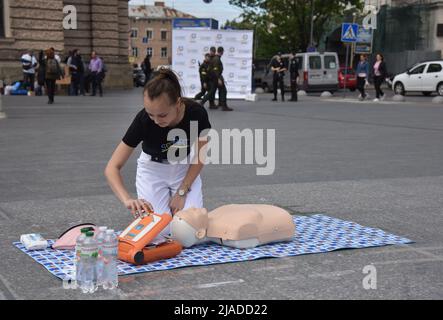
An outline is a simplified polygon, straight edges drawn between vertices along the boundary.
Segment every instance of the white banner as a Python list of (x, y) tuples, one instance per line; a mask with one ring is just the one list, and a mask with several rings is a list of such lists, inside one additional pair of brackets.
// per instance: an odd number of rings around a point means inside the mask
[(172, 48), (173, 52), (172, 59), (172, 69), (180, 76), (185, 96), (193, 98), (196, 94), (200, 92), (201, 86), (199, 72), (199, 63), (203, 62), (205, 53), (208, 53), (211, 46), (224, 48), (224, 54), (221, 59), (224, 69), (223, 74), (226, 84), (228, 95), (228, 99), (245, 99), (246, 95), (251, 94), (253, 45), (253, 31), (245, 30), (206, 30), (184, 29), (174, 29), (173, 33)]

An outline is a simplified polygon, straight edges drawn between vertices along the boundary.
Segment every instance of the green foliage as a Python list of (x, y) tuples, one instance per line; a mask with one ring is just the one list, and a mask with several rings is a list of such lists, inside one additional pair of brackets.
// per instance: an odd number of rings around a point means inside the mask
[[(300, 50), (305, 51), (310, 42), (311, 18), (311, 0), (230, 0), (230, 4), (237, 6), (243, 10), (242, 18), (241, 22), (229, 21), (225, 24), (234, 28), (255, 30), (255, 37), (255, 58), (268, 58), (274, 55), (277, 51), (288, 52), (292, 50)], [(344, 16), (344, 9), (347, 3), (355, 5), (361, 10), (364, 1), (360, 0), (313, 0), (314, 4), (314, 42), (318, 43), (320, 39), (326, 30), (328, 23)]]

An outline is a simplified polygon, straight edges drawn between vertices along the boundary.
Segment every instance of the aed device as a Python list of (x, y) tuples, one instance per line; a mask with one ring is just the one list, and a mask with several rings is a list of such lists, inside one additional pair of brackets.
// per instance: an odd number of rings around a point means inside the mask
[(179, 254), (182, 250), (182, 246), (178, 241), (166, 240), (165, 242), (158, 244), (151, 244), (152, 240), (172, 221), (172, 217), (168, 214), (163, 214), (149, 213), (148, 215), (137, 219), (122, 232), (119, 236), (118, 258), (123, 261), (138, 265), (144, 264), (159, 260), (171, 258)]

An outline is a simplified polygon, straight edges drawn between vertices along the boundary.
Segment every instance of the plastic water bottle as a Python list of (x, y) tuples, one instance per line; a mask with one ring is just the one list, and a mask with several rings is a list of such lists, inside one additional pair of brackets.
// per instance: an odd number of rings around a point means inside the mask
[(104, 242), (102, 248), (104, 268), (103, 276), (104, 280), (103, 284), (103, 288), (112, 290), (118, 287), (118, 271), (117, 266), (118, 244), (118, 240), (113, 230), (107, 230)]
[(77, 237), (76, 242), (75, 250), (74, 265), (74, 269), (75, 279), (78, 283), (81, 277), (81, 269), (80, 265), (81, 255), (81, 250), (83, 243), (86, 238), (86, 233), (92, 229), (91, 227), (81, 228), (81, 234)]
[(90, 231), (86, 233), (86, 238), (83, 242), (81, 249), (80, 262), (81, 273), (80, 280), (78, 284), (83, 293), (94, 293), (97, 289), (97, 283), (96, 268), (98, 253), (98, 248), (96, 240), (93, 238), (94, 232)]
[(104, 269), (103, 256), (102, 249), (105, 237), (106, 237), (106, 233), (107, 227), (103, 226), (99, 227), (98, 231), (94, 237), (97, 243), (98, 249), (98, 254), (96, 268), (97, 281), (97, 285), (98, 287), (103, 286), (104, 276), (103, 278), (104, 272), (103, 274)]

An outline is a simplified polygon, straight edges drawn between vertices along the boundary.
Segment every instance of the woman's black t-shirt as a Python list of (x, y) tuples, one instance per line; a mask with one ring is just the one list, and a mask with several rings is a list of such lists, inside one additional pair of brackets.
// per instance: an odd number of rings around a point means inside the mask
[[(138, 146), (142, 142), (142, 151), (152, 156), (153, 160), (163, 160), (167, 159), (168, 150), (174, 145), (177, 150), (176, 156), (178, 156), (179, 148), (186, 148), (188, 156), (190, 153), (190, 147), (195, 143), (195, 139), (198, 138), (203, 130), (211, 128), (206, 109), (199, 104), (192, 100), (184, 99), (185, 111), (182, 121), (174, 127), (167, 127), (163, 128), (157, 125), (149, 116), (147, 112), (143, 109), (137, 114), (122, 140), (127, 146), (134, 148)], [(167, 141), (168, 132), (174, 129), (182, 129), (186, 134), (186, 141), (182, 141), (176, 137), (175, 141)], [(191, 137), (191, 122), (198, 122), (198, 137)]]

